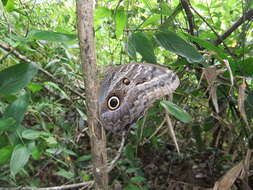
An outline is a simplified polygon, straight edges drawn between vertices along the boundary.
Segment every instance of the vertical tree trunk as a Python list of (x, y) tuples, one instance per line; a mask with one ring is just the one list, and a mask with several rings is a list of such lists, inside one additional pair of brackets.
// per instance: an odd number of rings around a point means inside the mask
[(77, 17), (77, 21), (78, 33), (80, 49), (81, 61), (83, 68), (84, 79), (85, 85), (86, 101), (87, 107), (88, 123), (90, 131), (91, 149), (93, 165), (93, 171), (95, 183), (95, 190), (108, 190), (108, 180), (107, 167), (106, 140), (105, 133), (102, 127), (100, 126), (98, 118), (98, 87), (99, 85), (97, 75), (97, 69), (96, 56), (94, 35), (93, 22), (93, 6), (94, 0), (76, 0)]

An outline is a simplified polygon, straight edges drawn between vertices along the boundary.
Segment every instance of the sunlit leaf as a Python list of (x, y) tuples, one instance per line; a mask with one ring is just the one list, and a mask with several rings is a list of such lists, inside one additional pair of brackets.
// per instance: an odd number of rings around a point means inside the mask
[(168, 50), (175, 53), (180, 56), (185, 57), (189, 63), (200, 62), (202, 62), (203, 59), (202, 56), (195, 48), (173, 32), (169, 31), (165, 32), (160, 32), (155, 35), (155, 37), (158, 43), (167, 50)]
[(17, 92), (27, 86), (28, 84), (36, 74), (38, 69), (36, 65), (31, 63), (22, 63), (10, 67), (1, 71), (0, 72), (0, 95), (6, 95)]
[(69, 34), (57, 32), (46, 31), (36, 30), (32, 30), (30, 34), (30, 38), (36, 40), (43, 40), (53, 42), (68, 42), (73, 41), (77, 39), (77, 35), (75, 34)]
[(152, 44), (149, 40), (144, 33), (140, 32), (135, 32), (137, 33), (132, 33), (128, 39), (128, 44), (127, 49), (129, 56), (133, 58), (134, 59), (136, 59), (136, 52), (138, 52), (146, 62), (152, 63), (156, 63), (156, 58), (154, 54), (154, 50)]
[(13, 150), (13, 147), (9, 145), (10, 146), (6, 146), (0, 149), (0, 164), (3, 164), (4, 163), (11, 158), (11, 154)]
[(43, 87), (41, 85), (32, 83), (28, 85), (28, 88), (34, 93), (40, 91)]
[(2, 0), (2, 2), (6, 10), (9, 12), (13, 11), (15, 8), (14, 0)]
[(29, 159), (30, 155), (29, 151), (28, 150), (24, 145), (19, 144), (17, 145), (16, 145), (12, 153), (12, 154), (10, 162), (10, 169), (12, 176), (14, 176), (25, 166)]
[(115, 21), (116, 23), (116, 37), (119, 38), (123, 35), (124, 30), (127, 20), (127, 18), (124, 10), (117, 10), (116, 13)]
[(160, 104), (171, 114), (179, 120), (185, 123), (191, 122), (192, 121), (192, 117), (184, 110), (171, 102), (167, 101), (161, 101)]

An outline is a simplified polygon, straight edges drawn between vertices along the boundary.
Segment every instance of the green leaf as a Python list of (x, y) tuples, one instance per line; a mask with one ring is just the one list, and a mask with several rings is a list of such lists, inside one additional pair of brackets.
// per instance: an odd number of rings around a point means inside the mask
[(16, 145), (12, 154), (10, 162), (10, 167), (11, 175), (14, 176), (25, 166), (29, 159), (30, 155), (29, 151), (28, 150), (24, 145), (19, 144), (17, 145)]
[(42, 132), (35, 130), (31, 129), (27, 129), (23, 131), (22, 132), (22, 137), (29, 140), (34, 140), (40, 137), (41, 133)]
[(22, 63), (10, 67), (1, 71), (0, 72), (0, 95), (7, 95), (13, 93), (15, 93), (27, 86), (27, 85), (32, 79), (36, 74), (38, 69), (36, 65), (31, 63)]
[(40, 156), (41, 156), (41, 152), (37, 146), (34, 146), (31, 151), (32, 158), (35, 160), (39, 160)]
[(38, 92), (39, 91), (43, 88), (42, 86), (38, 84), (30, 83), (28, 86), (29, 89), (34, 93)]
[(12, 118), (5, 118), (7, 119), (4, 118), (2, 119), (0, 119), (0, 132), (7, 131), (9, 131), (7, 130), (17, 122)]
[(146, 179), (144, 177), (140, 176), (136, 176), (131, 178), (131, 182), (136, 183), (140, 183), (145, 181)]
[(155, 38), (159, 44), (167, 50), (168, 50), (175, 53), (180, 56), (185, 57), (189, 63), (199, 62), (199, 63), (203, 61), (203, 57), (202, 56), (195, 48), (173, 32), (169, 31), (165, 32), (160, 32), (155, 35)]
[(2, 2), (6, 10), (6, 11), (11, 12), (15, 9), (15, 5), (14, 0), (2, 0)]
[(190, 38), (190, 39), (194, 41), (204, 48), (210, 51), (216, 52), (215, 53), (219, 56), (215, 56), (220, 60), (223, 59), (227, 59), (228, 57), (228, 56), (224, 51), (222, 48), (216, 46), (210, 42), (197, 37), (193, 36), (189, 34), (184, 33), (184, 35), (185, 35)]
[(161, 15), (157, 14), (153, 14), (155, 15), (152, 15), (148, 18), (146, 19), (142, 25), (142, 27), (147, 27), (149, 25), (155, 24), (159, 22), (161, 18)]
[(0, 147), (3, 147), (9, 144), (9, 143), (7, 135), (1, 134), (0, 137)]
[(144, 60), (150, 63), (156, 63), (156, 58), (154, 54), (154, 50), (152, 44), (149, 40), (144, 33), (140, 32), (135, 32), (137, 33), (132, 33), (128, 39), (127, 49), (129, 56), (136, 60), (136, 52), (140, 53), (143, 59)]
[(73, 179), (74, 175), (74, 173), (70, 171), (66, 171), (66, 170), (61, 168), (60, 170), (56, 172), (56, 175), (69, 179)]
[(92, 156), (90, 154), (88, 155), (84, 155), (78, 158), (77, 161), (80, 161), (78, 162), (83, 161), (87, 161), (91, 160)]
[(30, 34), (30, 38), (34, 40), (43, 40), (53, 42), (60, 42), (64, 43), (65, 42), (69, 42), (73, 41), (77, 39), (77, 35), (75, 34), (69, 34), (57, 32), (46, 31), (38, 30), (32, 30)]
[(127, 17), (124, 11), (125, 10), (118, 10), (117, 9), (115, 18), (116, 26), (116, 36), (118, 40), (122, 35), (124, 31), (125, 26), (127, 22)]
[(25, 94), (21, 96), (7, 107), (3, 115), (4, 118), (8, 118), (11, 117), (15, 119), (16, 120), (16, 124), (20, 124), (23, 119), (28, 106), (29, 100), (29, 95), (27, 94)]
[(252, 77), (253, 75), (253, 59), (252, 57), (248, 57), (250, 58), (247, 58), (243, 60), (239, 61), (231, 62), (231, 68), (233, 72), (237, 75), (240, 75)]
[(132, 184), (128, 184), (125, 188), (122, 189), (125, 190), (141, 190), (141, 188), (140, 188), (136, 185)]
[(99, 25), (103, 20), (103, 19), (111, 17), (112, 11), (106, 7), (103, 7), (100, 6), (96, 7), (96, 8), (94, 12), (94, 20), (95, 26)]
[(191, 122), (192, 121), (192, 117), (184, 110), (171, 102), (167, 101), (161, 101), (160, 103), (164, 108), (165, 109), (171, 114), (179, 120), (185, 123)]
[(5, 7), (8, 2), (8, 0), (1, 0), (3, 5), (4, 5)]
[(10, 146), (6, 146), (0, 149), (0, 164), (4, 164), (6, 161), (10, 159), (12, 151), (13, 151), (13, 147), (9, 145)]

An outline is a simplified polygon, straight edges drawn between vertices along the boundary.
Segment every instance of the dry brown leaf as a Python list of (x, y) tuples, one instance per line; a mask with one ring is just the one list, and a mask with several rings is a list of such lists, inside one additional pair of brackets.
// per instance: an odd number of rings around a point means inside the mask
[(245, 88), (246, 90), (246, 84), (245, 79), (243, 79), (243, 83), (239, 86), (238, 103), (238, 106), (240, 114), (243, 120), (246, 124), (248, 127), (248, 122), (247, 117), (245, 112), (245, 108), (244, 104), (246, 97)]
[(227, 68), (230, 75), (230, 80), (231, 82), (230, 93), (234, 85), (234, 79), (232, 71), (230, 66), (228, 60), (223, 60), (224, 63), (226, 67)]
[(229, 190), (231, 188), (235, 181), (238, 177), (243, 169), (244, 165), (242, 160), (241, 162), (240, 162), (232, 168), (224, 175), (222, 177), (219, 181), (216, 182), (214, 187), (213, 190)]
[(216, 89), (217, 91), (217, 84), (214, 83), (211, 87), (210, 89), (210, 93), (212, 100), (213, 104), (215, 108), (216, 113), (219, 113), (219, 108), (218, 103)]

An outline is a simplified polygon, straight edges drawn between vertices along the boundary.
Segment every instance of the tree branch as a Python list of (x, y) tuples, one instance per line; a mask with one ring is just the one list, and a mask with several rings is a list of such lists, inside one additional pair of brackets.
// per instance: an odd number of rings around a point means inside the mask
[(195, 27), (193, 15), (190, 8), (189, 3), (189, 1), (187, 0), (181, 0), (181, 4), (187, 16), (188, 21), (189, 25), (189, 31), (192, 36), (194, 36), (194, 29)]
[(98, 87), (99, 85), (97, 75), (97, 67), (95, 46), (94, 37), (93, 14), (93, 0), (76, 0), (77, 18), (77, 25), (79, 42), (80, 50), (81, 61), (83, 68), (85, 87), (88, 120), (88, 124), (90, 131), (91, 149), (93, 165), (93, 173), (95, 181), (95, 190), (108, 190), (108, 181), (107, 164), (106, 141), (105, 131), (101, 126), (99, 122), (98, 115)]
[(248, 20), (249, 21), (253, 19), (253, 9), (249, 9), (246, 13), (239, 18), (228, 30), (223, 33), (223, 35), (222, 35), (214, 41), (215, 46), (216, 45), (219, 45), (221, 43), (233, 32), (242, 24), (246, 21)]

